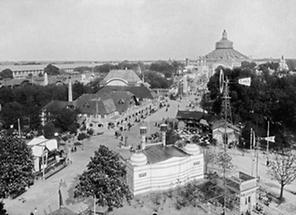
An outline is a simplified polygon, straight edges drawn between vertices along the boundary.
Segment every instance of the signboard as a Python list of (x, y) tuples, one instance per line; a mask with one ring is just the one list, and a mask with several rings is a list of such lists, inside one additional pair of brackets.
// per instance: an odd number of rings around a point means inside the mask
[(249, 78), (242, 78), (238, 80), (238, 82), (240, 85), (249, 86), (251, 85), (251, 77), (247, 77)]

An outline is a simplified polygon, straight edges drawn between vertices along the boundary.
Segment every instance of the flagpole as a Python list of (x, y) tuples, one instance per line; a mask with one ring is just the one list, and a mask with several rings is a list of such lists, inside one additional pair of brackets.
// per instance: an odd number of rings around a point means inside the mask
[[(267, 140), (267, 146), (266, 150), (267, 156), (267, 161), (269, 157), (269, 140)], [(267, 137), (269, 137), (269, 135), (270, 123), (268, 120), (267, 125)]]

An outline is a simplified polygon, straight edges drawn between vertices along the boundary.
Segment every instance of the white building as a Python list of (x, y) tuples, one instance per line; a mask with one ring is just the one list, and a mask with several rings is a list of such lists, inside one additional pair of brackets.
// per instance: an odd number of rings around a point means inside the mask
[(165, 143), (165, 131), (162, 130), (162, 142), (154, 145), (146, 145), (144, 132), (140, 130), (142, 138), (141, 150), (132, 154), (129, 160), (126, 161), (127, 171), (127, 182), (133, 195), (154, 191), (165, 190), (173, 188), (179, 185), (183, 185), (191, 181), (205, 178), (204, 177), (204, 159), (203, 154), (199, 147), (195, 144), (187, 144), (183, 149), (173, 146), (167, 146)]
[(215, 122), (214, 122), (212, 126), (212, 136), (217, 142), (217, 144), (223, 144), (223, 140), (225, 132), (226, 131), (227, 136), (228, 140), (228, 144), (232, 144), (231, 143), (235, 144), (239, 141), (239, 137), (241, 132), (239, 128), (236, 126), (227, 122), (225, 131), (225, 121), (223, 120), (219, 120)]
[(48, 152), (56, 150), (58, 149), (57, 139), (47, 139), (43, 136), (40, 136), (33, 139), (29, 142), (27, 144), (30, 148), (31, 146), (34, 162), (34, 171), (37, 172), (47, 167)]
[(252, 210), (256, 205), (256, 194), (258, 187), (257, 183), (256, 178), (253, 177), (246, 174), (242, 172), (238, 172), (238, 176), (233, 176), (229, 178), (227, 178), (226, 182), (226, 186), (230, 191), (231, 195), (235, 197), (236, 202), (235, 206), (237, 207), (235, 209), (239, 211), (238, 214), (246, 215), (248, 214), (252, 214)]

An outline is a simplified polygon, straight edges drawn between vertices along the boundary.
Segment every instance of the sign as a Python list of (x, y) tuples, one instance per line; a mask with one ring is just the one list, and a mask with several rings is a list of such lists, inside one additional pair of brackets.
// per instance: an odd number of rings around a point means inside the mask
[(272, 136), (268, 137), (264, 137), (263, 139), (267, 141), (272, 142), (274, 143), (275, 141), (275, 136)]
[(249, 78), (242, 78), (238, 80), (238, 82), (240, 85), (249, 86), (251, 85), (251, 77), (247, 77)]

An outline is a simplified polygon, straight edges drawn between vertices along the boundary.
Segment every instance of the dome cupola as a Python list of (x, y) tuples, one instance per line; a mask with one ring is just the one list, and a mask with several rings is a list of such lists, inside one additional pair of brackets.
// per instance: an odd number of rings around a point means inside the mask
[(228, 40), (227, 35), (227, 33), (225, 29), (222, 34), (222, 39), (220, 41), (216, 42), (216, 49), (233, 49), (233, 42)]
[(195, 144), (188, 144), (184, 147), (184, 151), (189, 154), (192, 155), (196, 155), (201, 153), (199, 146), (198, 146)]
[(142, 166), (147, 164), (147, 158), (145, 154), (141, 152), (136, 152), (135, 154), (134, 152), (130, 158), (130, 161), (133, 166)]

